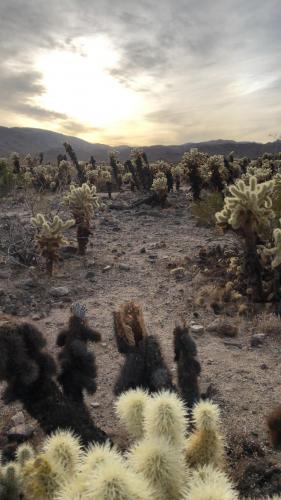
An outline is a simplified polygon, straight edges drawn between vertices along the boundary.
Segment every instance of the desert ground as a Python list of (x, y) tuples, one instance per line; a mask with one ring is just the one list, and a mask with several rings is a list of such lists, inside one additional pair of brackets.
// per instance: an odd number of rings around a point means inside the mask
[[(113, 328), (113, 311), (126, 301), (134, 300), (142, 306), (148, 330), (159, 339), (166, 360), (176, 380), (176, 365), (173, 358), (173, 330), (175, 325), (184, 321), (192, 326), (202, 369), (200, 383), (202, 394), (208, 390), (221, 410), (222, 424), (230, 449), (229, 453), (230, 469), (235, 480), (241, 481), (240, 465), (248, 460), (261, 461), (268, 470), (281, 465), (280, 453), (272, 449), (266, 427), (266, 415), (280, 403), (281, 334), (264, 327), (268, 322), (255, 319), (263, 311), (247, 312), (242, 316), (228, 306), (217, 313), (208, 301), (208, 286), (218, 283), (225, 272), (223, 254), (229, 252), (235, 254), (239, 249), (240, 241), (230, 232), (224, 235), (215, 227), (208, 228), (199, 226), (190, 211), (190, 200), (186, 191), (169, 195), (170, 206), (165, 209), (143, 205), (130, 209), (131, 203), (137, 196), (127, 191), (121, 193), (114, 193), (112, 202), (103, 194), (104, 208), (96, 214), (91, 242), (85, 257), (78, 257), (71, 248), (75, 243), (75, 231), (70, 229), (68, 246), (64, 249), (61, 262), (57, 265), (51, 278), (46, 275), (43, 262), (39, 259), (36, 265), (29, 267), (21, 264), (14, 258), (11, 243), (14, 239), (12, 232), (19, 228), (19, 233), (26, 236), (34, 206), (23, 194), (17, 193), (1, 200), (0, 227), (0, 311), (34, 323), (46, 336), (50, 352), (56, 354), (55, 338), (59, 330), (67, 323), (71, 303), (78, 301), (87, 307), (89, 324), (99, 330), (102, 336), (102, 342), (89, 347), (95, 351), (98, 367), (98, 389), (95, 395), (86, 399), (94, 420), (114, 439), (125, 445), (122, 441), (123, 432), (115, 418), (113, 385), (123, 360), (117, 350)], [(0, 401), (1, 423), (1, 438), (3, 442), (14, 424), (13, 417), (23, 410), (18, 403), (6, 406)], [(44, 211), (48, 207), (64, 216), (59, 194), (44, 194), (36, 199), (36, 211)], [(238, 336), (218, 335), (215, 326), (217, 321), (238, 327)], [(25, 425), (32, 425), (34, 442), (39, 442), (42, 436), (37, 424), (25, 413)], [(207, 285), (206, 301), (197, 299)], [(258, 346), (252, 340), (254, 335), (259, 335)], [(268, 492), (255, 484), (256, 492)], [(281, 485), (281, 475), (277, 474), (277, 484)], [(218, 247), (224, 251), (221, 256)], [(268, 324), (272, 320), (269, 313)]]

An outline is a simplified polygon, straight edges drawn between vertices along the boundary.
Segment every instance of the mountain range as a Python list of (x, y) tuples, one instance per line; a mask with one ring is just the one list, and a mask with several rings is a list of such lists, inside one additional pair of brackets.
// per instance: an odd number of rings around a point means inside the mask
[[(122, 162), (130, 157), (131, 147), (125, 145), (112, 148), (111, 146), (96, 143), (92, 144), (79, 138), (65, 135), (60, 133), (35, 128), (13, 127), (11, 128), (0, 126), (0, 156), (6, 156), (12, 152), (16, 152), (22, 155), (29, 153), (37, 156), (40, 152), (44, 153), (44, 157), (47, 161), (56, 159), (57, 155), (64, 152), (63, 142), (69, 142), (75, 151), (79, 160), (88, 160), (92, 154), (98, 162), (108, 160), (109, 152), (115, 149), (119, 151), (119, 157)], [(253, 158), (261, 155), (266, 152), (269, 153), (276, 153), (281, 151), (281, 141), (270, 142), (265, 144), (254, 142), (238, 142), (231, 140), (220, 140), (222, 139), (196, 143), (192, 142), (188, 142), (180, 145), (159, 145), (147, 146), (142, 148), (146, 153), (150, 161), (161, 160), (165, 160), (175, 162), (179, 161), (185, 151), (197, 147), (200, 151), (212, 154), (222, 154), (226, 155), (233, 151), (237, 157), (247, 156)]]

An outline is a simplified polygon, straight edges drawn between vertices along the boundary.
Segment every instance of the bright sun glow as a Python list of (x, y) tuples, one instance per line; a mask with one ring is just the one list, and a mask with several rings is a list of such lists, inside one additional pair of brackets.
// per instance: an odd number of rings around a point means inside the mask
[(57, 51), (41, 54), (36, 66), (43, 76), (42, 82), (46, 90), (45, 94), (36, 99), (36, 104), (48, 109), (65, 114), (89, 127), (107, 128), (128, 119), (132, 118), (137, 111), (141, 109), (141, 98), (139, 94), (124, 86), (110, 75), (109, 69), (114, 67), (118, 61), (118, 54), (104, 36), (93, 39), (80, 38), (75, 51)]

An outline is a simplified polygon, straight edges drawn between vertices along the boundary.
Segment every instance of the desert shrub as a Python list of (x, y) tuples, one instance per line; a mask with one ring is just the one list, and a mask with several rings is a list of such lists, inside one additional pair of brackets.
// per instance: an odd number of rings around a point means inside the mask
[(192, 215), (196, 217), (199, 226), (200, 225), (209, 227), (216, 225), (216, 213), (221, 210), (222, 210), (224, 202), (222, 194), (219, 192), (214, 192), (206, 195), (203, 199), (199, 200), (193, 202), (191, 206), (191, 211)]
[(253, 331), (259, 333), (272, 336), (279, 336), (281, 333), (281, 317), (273, 313), (263, 313), (258, 315), (253, 319)]

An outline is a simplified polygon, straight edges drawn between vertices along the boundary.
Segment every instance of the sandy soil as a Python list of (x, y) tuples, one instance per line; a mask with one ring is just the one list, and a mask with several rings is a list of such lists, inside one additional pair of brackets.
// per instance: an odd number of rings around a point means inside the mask
[[(117, 350), (113, 333), (112, 312), (123, 302), (133, 299), (142, 305), (148, 330), (159, 338), (166, 359), (176, 379), (176, 369), (173, 359), (172, 336), (174, 325), (181, 320), (194, 321), (206, 328), (217, 317), (212, 310), (194, 305), (198, 290), (209, 281), (198, 264), (198, 255), (201, 248), (210, 247), (219, 244), (233, 249), (235, 237), (229, 234), (223, 236), (214, 228), (197, 227), (195, 219), (191, 217), (186, 193), (171, 196), (172, 207), (164, 210), (142, 206), (137, 209), (111, 210), (107, 208), (96, 217), (94, 235), (85, 259), (70, 254), (56, 269), (53, 278), (47, 279), (42, 268), (32, 270), (17, 265), (4, 257), (7, 220), (17, 216), (27, 221), (31, 215), (24, 204), (10, 200), (3, 202), (0, 218), (0, 231), (5, 236), (1, 243), (2, 260), (0, 264), (1, 288), (4, 294), (12, 294), (12, 303), (16, 304), (15, 312), (26, 317), (26, 310), (30, 310), (29, 316), (46, 335), (51, 351), (55, 352), (55, 339), (58, 331), (67, 321), (70, 303), (77, 300), (87, 306), (89, 323), (97, 328), (102, 334), (102, 343), (93, 346), (98, 364), (98, 392), (88, 400), (94, 418), (104, 430), (113, 435), (122, 433), (114, 414), (114, 397), (112, 391), (117, 372), (122, 363), (122, 357)], [(231, 441), (233, 433), (242, 433), (258, 441), (268, 458), (281, 465), (280, 454), (271, 449), (265, 425), (265, 417), (280, 401), (280, 370), (281, 336), (267, 337), (260, 348), (251, 348), (250, 341), (252, 326), (252, 318), (242, 318), (237, 315), (228, 317), (228, 321), (240, 326), (239, 336), (234, 339), (225, 339), (206, 332), (196, 338), (202, 368), (201, 385), (203, 392), (211, 383), (216, 392), (214, 398), (220, 406), (225, 430)], [(49, 293), (52, 286), (67, 286), (70, 291), (69, 296), (59, 299), (52, 298)], [(0, 410), (5, 426), (9, 417), (18, 410), (19, 405), (4, 408), (0, 402)], [(178, 280), (171, 273), (171, 267), (185, 266), (185, 276)], [(129, 203), (133, 195), (129, 193), (115, 195), (115, 203)], [(32, 279), (37, 286), (26, 288), (26, 281)], [(54, 196), (51, 202), (55, 207), (59, 200)], [(6, 309), (2, 302), (2, 312)]]

